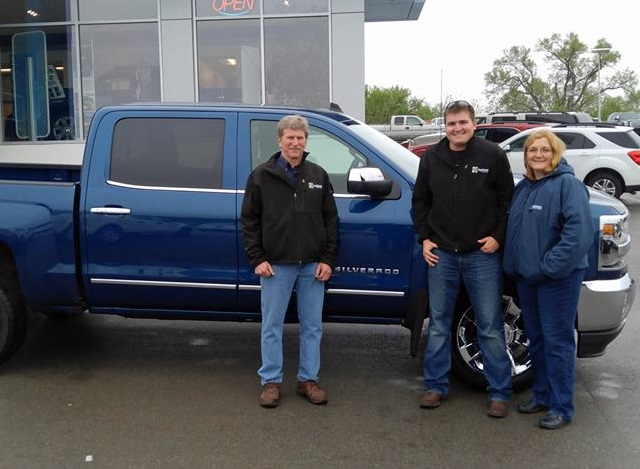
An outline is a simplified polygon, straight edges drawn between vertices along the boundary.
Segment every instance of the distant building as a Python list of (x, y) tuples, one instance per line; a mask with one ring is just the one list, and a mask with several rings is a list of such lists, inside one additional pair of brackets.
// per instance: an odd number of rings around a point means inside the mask
[(260, 103), (328, 107), (334, 102), (353, 117), (364, 119), (364, 22), (417, 20), (425, 0), (109, 0), (3, 0), (0, 12), (0, 85), (2, 89), (2, 112), (0, 116), (0, 164), (51, 162), (59, 164), (79, 164), (88, 126), (96, 109), (105, 105), (138, 102), (200, 101), (234, 103)]

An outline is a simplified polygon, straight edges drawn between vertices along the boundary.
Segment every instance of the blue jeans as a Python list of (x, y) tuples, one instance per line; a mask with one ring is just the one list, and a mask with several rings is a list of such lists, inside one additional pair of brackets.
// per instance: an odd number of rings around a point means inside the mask
[(484, 374), (488, 382), (489, 399), (507, 402), (512, 397), (511, 378), (511, 363), (507, 354), (501, 301), (502, 297), (502, 278), (500, 253), (486, 254), (480, 251), (461, 253), (436, 249), (436, 253), (439, 257), (438, 263), (428, 269), (428, 284), (430, 313), (428, 325), (424, 361), (424, 376), (426, 389), (445, 396), (449, 391), (449, 375), (451, 367), (451, 331), (455, 305), (461, 284), (464, 283), (475, 313), (475, 318), (480, 349), (483, 355)]
[(261, 347), (262, 365), (258, 372), (262, 384), (269, 382), (282, 382), (283, 374), (283, 332), (285, 315), (292, 292), (295, 286), (300, 326), (299, 337), (299, 365), (297, 377), (299, 381), (313, 380), (317, 382), (320, 365), (320, 346), (322, 331), (322, 313), (324, 297), (324, 283), (315, 279), (316, 262), (304, 264), (286, 264), (272, 265), (275, 275), (267, 278), (261, 277), (261, 306), (262, 312)]
[(576, 269), (565, 279), (553, 280), (537, 285), (529, 285), (523, 282), (517, 282), (517, 286), (526, 333), (530, 341), (529, 349), (532, 359), (533, 375), (532, 398), (537, 403), (549, 406), (549, 413), (561, 416), (568, 421), (572, 420), (574, 412), (573, 397), (575, 378), (576, 347), (574, 333), (581, 284), (585, 273), (585, 269)]

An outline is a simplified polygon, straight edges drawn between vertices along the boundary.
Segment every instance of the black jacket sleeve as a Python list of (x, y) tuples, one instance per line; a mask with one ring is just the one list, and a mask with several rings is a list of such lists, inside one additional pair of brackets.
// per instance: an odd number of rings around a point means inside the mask
[(255, 182), (255, 173), (251, 173), (247, 181), (241, 212), (241, 222), (244, 238), (244, 249), (251, 266), (255, 267), (267, 260), (262, 244), (262, 197), (260, 185)]
[(433, 195), (428, 183), (428, 167), (427, 162), (429, 157), (427, 152), (421, 159), (412, 198), (412, 205), (414, 225), (418, 234), (418, 243), (422, 244), (424, 240), (430, 238), (430, 232), (428, 224), (428, 220), (433, 201)]
[(334, 267), (338, 249), (338, 213), (333, 193), (333, 189), (328, 176), (325, 171), (323, 187), (328, 188), (324, 191), (322, 212), (326, 234), (326, 242), (324, 251), (321, 255), (320, 262), (325, 263), (333, 268)]

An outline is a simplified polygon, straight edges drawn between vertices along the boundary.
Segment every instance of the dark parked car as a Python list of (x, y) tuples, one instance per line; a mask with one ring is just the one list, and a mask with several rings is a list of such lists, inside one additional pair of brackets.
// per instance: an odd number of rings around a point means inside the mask
[(611, 113), (607, 118), (606, 122), (611, 123), (617, 125), (622, 125), (636, 127), (640, 124), (640, 112), (628, 111), (630, 112), (619, 112)]

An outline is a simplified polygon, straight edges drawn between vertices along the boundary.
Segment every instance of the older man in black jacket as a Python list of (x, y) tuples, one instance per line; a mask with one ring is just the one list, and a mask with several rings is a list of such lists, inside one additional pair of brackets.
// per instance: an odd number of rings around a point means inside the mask
[(297, 393), (315, 404), (326, 404), (327, 394), (318, 384), (324, 285), (331, 275), (337, 252), (337, 211), (329, 178), (323, 168), (307, 160), (305, 148), (309, 132), (307, 120), (298, 115), (282, 117), (277, 127), (279, 152), (254, 170), (248, 178), (242, 208), (241, 219), (247, 256), (255, 272), (261, 279), (262, 326), (261, 335), (262, 365), (258, 372), (263, 386), (258, 400), (262, 407), (275, 407), (279, 404), (283, 362), (282, 339), (284, 319), (292, 291), (295, 286), (300, 326), (300, 360), (297, 377)]

